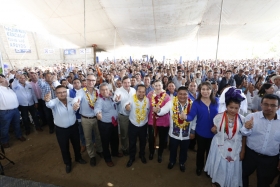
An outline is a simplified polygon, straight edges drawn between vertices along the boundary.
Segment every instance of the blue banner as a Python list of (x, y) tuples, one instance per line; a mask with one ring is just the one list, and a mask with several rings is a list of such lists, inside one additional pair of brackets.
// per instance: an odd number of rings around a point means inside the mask
[(163, 63), (165, 60), (165, 56), (163, 56)]
[(96, 62), (99, 63), (99, 58), (100, 57), (96, 56)]
[(75, 55), (76, 53), (76, 49), (65, 49), (64, 52), (65, 55)]
[(31, 53), (31, 49), (15, 49), (15, 53)]
[(132, 59), (130, 55), (130, 64), (132, 64)]
[(182, 56), (180, 56), (180, 58), (179, 63), (182, 64)]

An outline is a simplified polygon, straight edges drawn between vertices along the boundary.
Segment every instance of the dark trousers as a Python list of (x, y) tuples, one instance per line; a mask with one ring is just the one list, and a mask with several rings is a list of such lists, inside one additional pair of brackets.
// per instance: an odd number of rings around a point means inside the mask
[(169, 145), (170, 143), (170, 156), (169, 161), (172, 163), (176, 163), (177, 154), (178, 146), (180, 146), (179, 159), (179, 163), (184, 165), (187, 159), (187, 150), (189, 146), (190, 140), (180, 140), (170, 137), (169, 140), (170, 140)]
[(54, 121), (52, 111), (51, 109), (47, 107), (45, 103), (44, 104), (44, 111), (47, 122), (49, 126), (49, 129), (52, 130), (54, 129)]
[(139, 144), (140, 149), (139, 156), (141, 156), (141, 157), (145, 155), (146, 138), (147, 132), (147, 124), (141, 127), (138, 127), (134, 125), (129, 121), (128, 131), (129, 141), (129, 151), (130, 159), (135, 159), (136, 151), (137, 136), (138, 138), (139, 136)]
[(44, 110), (45, 101), (41, 99), (38, 99), (38, 106), (37, 110), (39, 111), (39, 114), (42, 124), (45, 125), (47, 124), (47, 121)]
[(40, 127), (40, 125), (36, 112), (37, 112), (35, 107), (34, 105), (30, 106), (23, 106), (19, 105), (19, 110), (21, 113), (22, 120), (25, 127), (26, 132), (27, 131), (30, 131), (30, 121), (28, 111), (31, 114), (35, 127), (38, 128)]
[(81, 159), (80, 146), (80, 142), (78, 126), (77, 120), (76, 123), (73, 125), (67, 128), (63, 128), (56, 126), (56, 135), (58, 143), (59, 144), (63, 159), (64, 163), (67, 165), (71, 165), (71, 157), (69, 149), (69, 139), (73, 147), (75, 156), (75, 160), (77, 160)]
[(6, 110), (0, 110), (0, 139), (2, 144), (8, 143), (9, 141), (9, 130), (11, 124), (13, 127), (17, 138), (23, 137), (22, 136), (22, 135), (20, 127), (20, 114), (18, 108), (14, 108), (16, 109)]
[[(203, 169), (205, 162), (205, 160), (207, 159), (211, 143), (212, 139), (213, 138), (206, 138), (201, 136), (196, 133), (197, 144), (197, 148), (196, 163), (196, 167), (199, 169)], [(206, 154), (206, 159), (205, 158), (205, 152)]]
[(269, 187), (277, 173), (277, 167), (279, 159), (279, 156), (270, 156), (260, 155), (246, 146), (245, 157), (243, 161), (242, 162), (242, 173), (243, 187), (248, 187), (249, 185), (249, 177), (256, 169), (257, 175), (257, 187)]
[[(166, 141), (166, 137), (168, 133), (169, 129), (169, 127), (157, 127), (158, 134), (159, 138), (159, 144), (158, 155), (162, 155), (164, 148), (165, 143)], [(150, 154), (154, 154), (154, 149), (155, 151), (154, 144), (155, 144), (154, 139), (154, 129), (153, 125), (148, 125), (149, 142), (149, 148)]]
[[(99, 120), (98, 121), (98, 127), (101, 139), (103, 151), (105, 162), (112, 162), (111, 155), (112, 152), (112, 155), (117, 155), (118, 153), (119, 142), (118, 133), (118, 126), (113, 126), (113, 124), (111, 123), (106, 123)], [(109, 145), (111, 149), (111, 152), (110, 154)]]
[(194, 149), (196, 144), (196, 138), (190, 140), (189, 149)]

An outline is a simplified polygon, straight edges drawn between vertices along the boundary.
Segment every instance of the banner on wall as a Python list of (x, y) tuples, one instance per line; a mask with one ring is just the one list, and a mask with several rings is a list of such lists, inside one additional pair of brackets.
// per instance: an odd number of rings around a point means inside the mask
[(91, 48), (86, 48), (86, 51), (83, 47), (83, 49), (80, 49), (80, 54), (85, 54), (85, 50), (87, 54), (91, 54)]
[(8, 42), (10, 48), (19, 49), (30, 49), (29, 41), (28, 39), (27, 32), (23, 30), (15, 28), (12, 28), (4, 26), (4, 28)]
[(65, 49), (64, 52), (65, 55), (75, 55), (76, 53), (76, 49)]
[(45, 54), (53, 54), (54, 53), (54, 49), (51, 49), (45, 48), (44, 51)]
[(31, 49), (15, 49), (15, 53), (31, 53)]
[(2, 55), (0, 51), (0, 74), (5, 74), (4, 71), (4, 65), (2, 59)]

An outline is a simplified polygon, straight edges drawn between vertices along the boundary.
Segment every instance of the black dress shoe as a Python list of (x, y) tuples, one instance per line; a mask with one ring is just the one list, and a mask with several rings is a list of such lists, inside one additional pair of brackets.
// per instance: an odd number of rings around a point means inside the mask
[(174, 163), (170, 162), (169, 161), (168, 168), (168, 169), (172, 169), (174, 167)]
[(185, 172), (185, 164), (180, 164), (180, 170), (181, 172)]
[(155, 154), (150, 153), (149, 156), (149, 160), (153, 160), (153, 155)]
[(83, 159), (81, 158), (78, 160), (75, 161), (81, 164), (86, 164), (87, 162)]
[(103, 158), (103, 152), (95, 152), (101, 157), (99, 158)]
[(96, 166), (96, 158), (94, 157), (93, 156), (90, 160), (90, 165), (92, 166)]
[(139, 158), (140, 158), (142, 163), (145, 164), (147, 163), (145, 156), (139, 156)]
[(161, 163), (162, 161), (162, 155), (158, 155), (158, 163)]
[(127, 164), (126, 166), (129, 167), (131, 167), (134, 161), (134, 159), (130, 159)]
[(66, 173), (70, 173), (72, 168), (71, 165), (66, 165)]
[(202, 172), (202, 169), (198, 169), (197, 167), (196, 172), (197, 176), (200, 176)]

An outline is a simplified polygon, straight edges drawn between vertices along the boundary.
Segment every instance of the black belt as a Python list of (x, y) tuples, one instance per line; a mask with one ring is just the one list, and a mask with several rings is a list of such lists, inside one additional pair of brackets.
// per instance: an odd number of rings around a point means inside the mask
[(72, 125), (68, 127), (64, 128), (65, 127), (60, 127), (56, 125), (55, 124), (56, 128), (63, 129), (68, 129), (74, 127), (76, 124), (77, 126), (77, 119), (76, 122)]
[(88, 119), (96, 119), (96, 116), (92, 117), (89, 117), (81, 115), (81, 117)]
[(121, 116), (125, 116), (128, 117), (128, 116), (120, 113)]
[(251, 149), (247, 146), (245, 146), (255, 154), (260, 157), (268, 158), (272, 157), (270, 158), (274, 157), (278, 157), (278, 155), (272, 156), (265, 155), (257, 152)]

